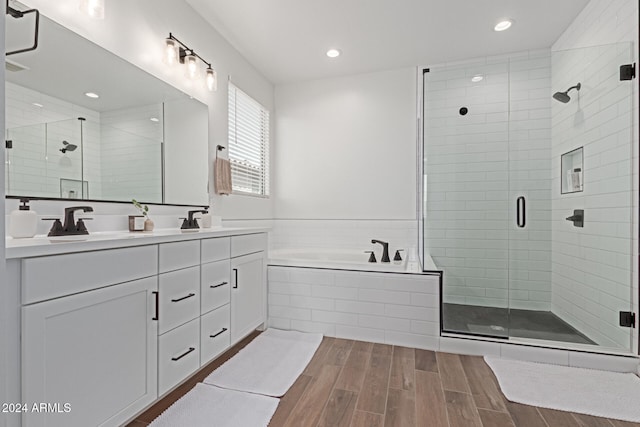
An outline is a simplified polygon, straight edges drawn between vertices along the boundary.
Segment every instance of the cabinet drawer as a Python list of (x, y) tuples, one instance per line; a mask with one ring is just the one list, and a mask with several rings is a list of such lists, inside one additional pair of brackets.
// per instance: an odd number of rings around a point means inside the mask
[(201, 248), (201, 262), (206, 263), (220, 260), (225, 259), (230, 257), (230, 238), (228, 237), (204, 239), (203, 238)]
[(172, 388), (198, 369), (200, 365), (199, 361), (200, 353), (200, 319), (198, 318), (159, 337), (158, 364), (158, 395), (162, 395)]
[(254, 234), (235, 236), (231, 236), (231, 257), (235, 257), (266, 250), (267, 248), (267, 233), (257, 233), (259, 234)]
[(170, 243), (159, 244), (159, 272), (161, 273), (193, 266), (200, 264), (200, 244), (199, 240)]
[(216, 308), (229, 303), (230, 299), (230, 262), (228, 259), (221, 261), (201, 265), (201, 313), (204, 314)]
[(230, 344), (230, 305), (225, 305), (201, 317), (201, 366), (203, 366), (228, 348)]
[(170, 272), (159, 275), (159, 305), (158, 309), (159, 325), (159, 335), (200, 316), (200, 278), (199, 267), (192, 267), (186, 269)]
[(133, 280), (156, 275), (158, 263), (157, 258), (157, 245), (134, 247), (50, 256), (22, 259), (22, 304), (27, 304), (86, 291)]

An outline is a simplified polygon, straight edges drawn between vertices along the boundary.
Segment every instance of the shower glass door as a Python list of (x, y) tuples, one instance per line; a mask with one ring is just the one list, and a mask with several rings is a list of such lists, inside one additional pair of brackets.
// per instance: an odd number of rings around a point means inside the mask
[(424, 251), (443, 272), (442, 329), (445, 333), (469, 334), (542, 344), (629, 352), (632, 344), (632, 329), (620, 325), (620, 312), (632, 311), (632, 83), (619, 80), (619, 66), (633, 62), (631, 44), (622, 43), (567, 51), (544, 50), (432, 68), (424, 74), (423, 106), (424, 200)]
[(507, 59), (478, 61), (433, 68), (424, 73), (423, 113), (424, 149), (424, 230), (425, 252), (444, 273), (443, 278), (442, 312), (443, 330), (456, 333), (509, 338), (509, 315), (508, 260), (510, 219), (508, 215), (509, 135), (509, 64)]
[[(619, 70), (621, 65), (633, 62), (631, 43), (616, 44), (553, 52), (534, 57), (512, 59), (510, 66), (510, 86), (511, 100), (509, 157), (510, 217), (514, 219), (510, 228), (509, 269), (510, 337), (568, 343), (575, 348), (587, 345), (630, 351), (632, 329), (620, 326), (620, 311), (631, 311), (632, 299), (632, 87), (631, 81), (620, 81)], [(517, 227), (517, 197), (526, 199), (526, 226)]]

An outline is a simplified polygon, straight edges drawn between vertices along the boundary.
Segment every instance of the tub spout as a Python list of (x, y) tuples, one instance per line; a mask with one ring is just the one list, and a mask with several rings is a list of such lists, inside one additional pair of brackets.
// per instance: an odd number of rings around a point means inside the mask
[(383, 252), (381, 260), (381, 262), (385, 263), (389, 263), (390, 261), (388, 250), (388, 242), (385, 242), (380, 240), (372, 239), (371, 242), (373, 244), (378, 243), (382, 245), (383, 247)]

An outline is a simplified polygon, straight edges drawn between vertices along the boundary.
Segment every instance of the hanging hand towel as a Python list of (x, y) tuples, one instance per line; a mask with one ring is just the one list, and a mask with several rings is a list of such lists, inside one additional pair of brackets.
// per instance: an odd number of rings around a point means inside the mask
[(229, 160), (221, 158), (216, 158), (214, 166), (214, 181), (216, 194), (223, 195), (228, 195), (232, 193), (231, 166)]

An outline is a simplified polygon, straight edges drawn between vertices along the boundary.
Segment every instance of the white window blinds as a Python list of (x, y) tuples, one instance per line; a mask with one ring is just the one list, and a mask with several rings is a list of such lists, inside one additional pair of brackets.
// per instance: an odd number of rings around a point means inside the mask
[(232, 182), (233, 193), (241, 193), (262, 196), (269, 196), (269, 111), (230, 82), (229, 87), (229, 134), (228, 153), (231, 164)]

